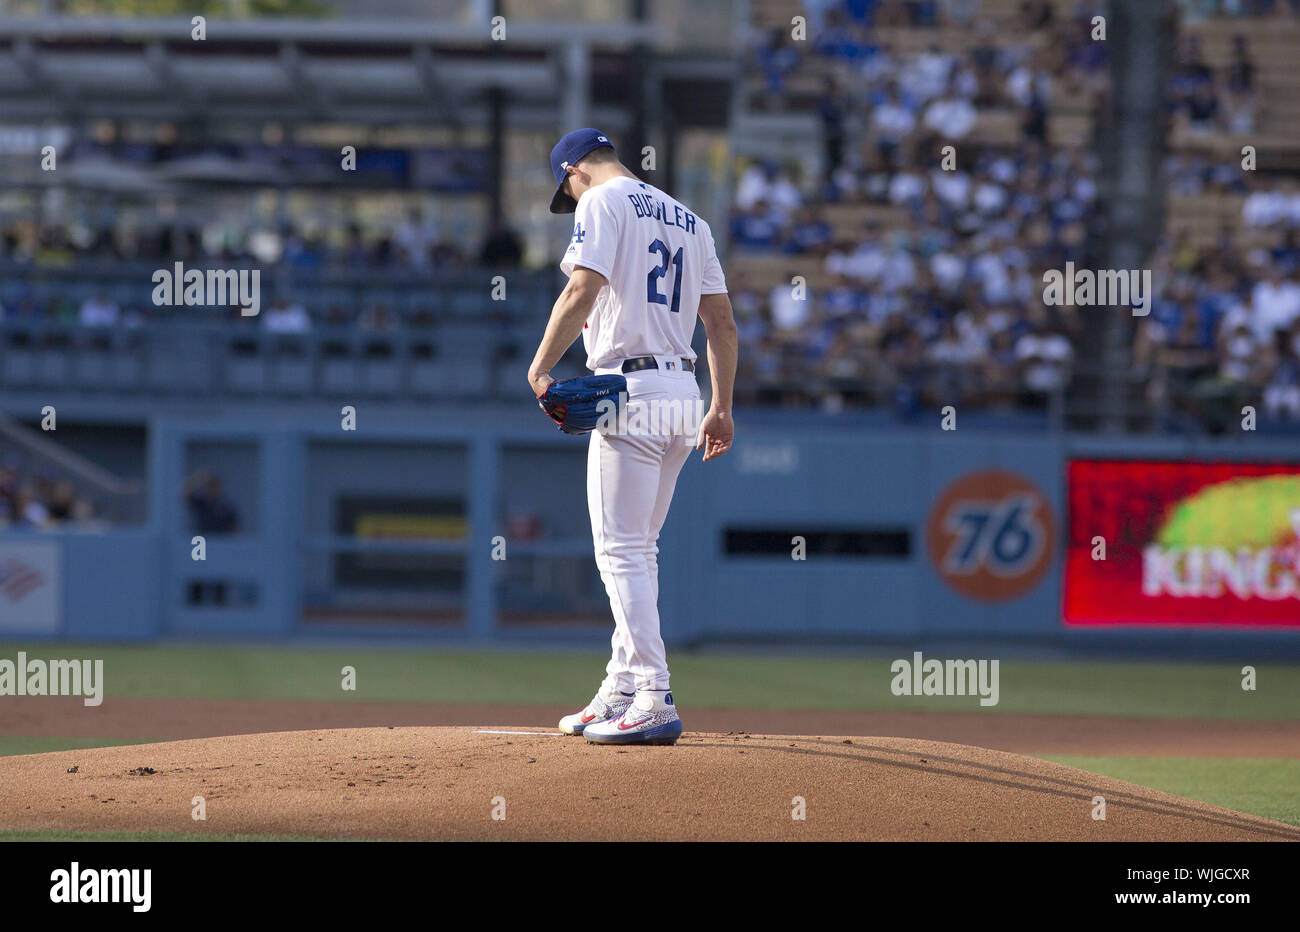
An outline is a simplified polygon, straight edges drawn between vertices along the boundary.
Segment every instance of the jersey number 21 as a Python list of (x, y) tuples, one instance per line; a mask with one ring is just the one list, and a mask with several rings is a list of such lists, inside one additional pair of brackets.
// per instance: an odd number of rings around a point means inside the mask
[[(650, 270), (647, 277), (647, 299), (650, 303), (668, 305), (671, 312), (680, 312), (680, 299), (683, 268), (683, 248), (679, 247), (675, 254), (671, 254), (669, 247), (661, 240), (657, 239), (650, 244), (648, 252), (658, 254), (660, 258), (659, 264)], [(666, 276), (670, 262), (676, 268), (671, 303), (659, 290), (658, 281)]]

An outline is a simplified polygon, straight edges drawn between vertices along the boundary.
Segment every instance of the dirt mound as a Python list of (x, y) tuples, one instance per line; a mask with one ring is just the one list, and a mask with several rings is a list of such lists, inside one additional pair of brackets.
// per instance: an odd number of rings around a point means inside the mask
[[(247, 735), (0, 758), (0, 828), (278, 834), (445, 840), (516, 839), (543, 840), (1300, 840), (1298, 828), (1012, 753), (947, 743), (908, 739), (692, 734), (669, 748), (601, 748), (547, 731), (458, 727), (408, 727), (323, 730)], [(1106, 821), (1092, 819), (1095, 796), (1106, 798)], [(192, 819), (196, 796), (204, 797), (206, 821)], [(800, 798), (806, 818), (794, 819)]]

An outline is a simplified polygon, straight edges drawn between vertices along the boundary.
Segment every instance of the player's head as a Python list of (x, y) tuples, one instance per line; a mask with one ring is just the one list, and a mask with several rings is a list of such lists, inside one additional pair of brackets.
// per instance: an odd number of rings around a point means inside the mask
[(607, 136), (594, 128), (582, 128), (566, 134), (551, 151), (551, 167), (557, 184), (557, 188), (550, 205), (550, 213), (574, 213), (578, 200), (591, 185), (591, 174), (584, 169), (593, 164), (618, 160), (615, 149)]

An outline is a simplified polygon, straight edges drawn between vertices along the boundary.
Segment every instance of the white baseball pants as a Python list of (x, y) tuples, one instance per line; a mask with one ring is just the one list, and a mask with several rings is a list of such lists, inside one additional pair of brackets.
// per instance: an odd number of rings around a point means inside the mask
[[(669, 678), (658, 610), (658, 537), (668, 512), (678, 475), (696, 442), (700, 417), (700, 396), (694, 373), (682, 371), (679, 357), (662, 357), (660, 368), (627, 373), (628, 392), (627, 413), (616, 430), (592, 432), (589, 445), (587, 487), (596, 561), (610, 601), (615, 624), (604, 687), (626, 692), (669, 689)], [(621, 360), (613, 366), (596, 370), (596, 374), (620, 373)], [(666, 362), (675, 362), (674, 369), (665, 369)], [(683, 419), (674, 412), (687, 412)]]

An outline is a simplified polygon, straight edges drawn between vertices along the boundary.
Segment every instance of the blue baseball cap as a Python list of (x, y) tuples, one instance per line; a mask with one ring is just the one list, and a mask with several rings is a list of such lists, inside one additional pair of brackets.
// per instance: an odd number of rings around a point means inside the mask
[(550, 204), (550, 212), (559, 214), (576, 212), (576, 201), (562, 190), (567, 174), (567, 168), (577, 163), (595, 149), (603, 147), (615, 148), (608, 137), (595, 128), (583, 128), (571, 132), (562, 137), (552, 150), (550, 155), (551, 167), (557, 184), (557, 188)]

